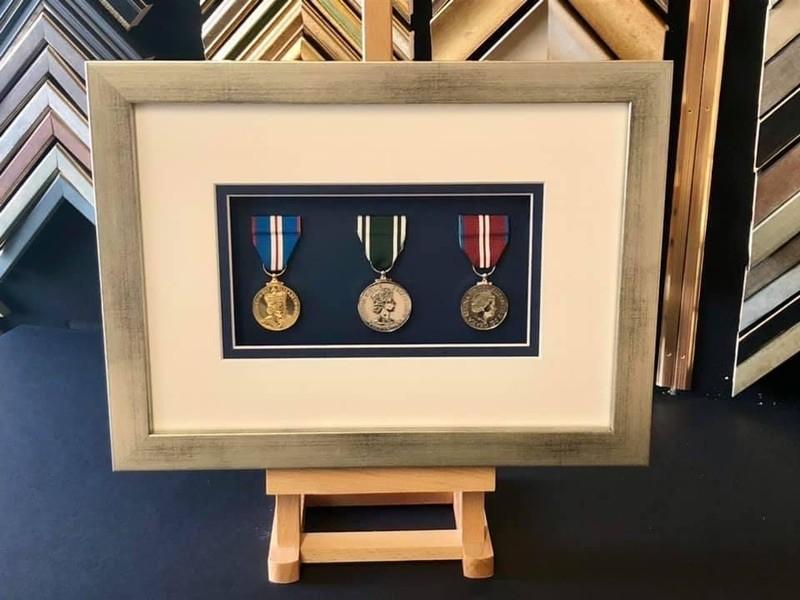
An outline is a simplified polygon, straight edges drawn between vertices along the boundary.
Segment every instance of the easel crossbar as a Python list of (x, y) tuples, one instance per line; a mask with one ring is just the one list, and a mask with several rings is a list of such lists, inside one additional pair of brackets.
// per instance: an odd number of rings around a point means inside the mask
[(462, 544), (458, 530), (385, 531), (366, 531), (307, 533), (301, 536), (300, 558), (303, 563), (373, 562), (423, 560), (460, 560), (462, 556)]

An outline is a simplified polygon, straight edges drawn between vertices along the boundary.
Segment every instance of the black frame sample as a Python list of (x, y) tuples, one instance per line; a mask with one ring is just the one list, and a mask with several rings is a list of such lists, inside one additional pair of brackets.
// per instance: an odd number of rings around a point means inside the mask
[[(217, 185), (216, 192), (223, 358), (370, 357), (435, 356), (538, 356), (543, 214), (543, 183), (481, 184)], [(357, 214), (405, 214), (407, 218), (407, 243), (389, 276), (409, 291), (413, 304), (411, 319), (399, 330), (392, 333), (374, 332), (362, 324), (355, 309), (360, 291), (375, 279), (355, 230)], [(510, 237), (508, 246), (491, 280), (509, 296), (510, 308), (506, 321), (493, 331), (475, 331), (462, 322), (458, 306), (463, 292), (479, 280), (458, 244), (457, 215), (476, 213), (510, 214)], [(299, 294), (302, 306), (300, 318), (294, 327), (281, 332), (264, 331), (252, 318), (251, 299), (267, 280), (249, 235), (250, 216), (270, 214), (301, 214), (304, 230), (282, 280)]]

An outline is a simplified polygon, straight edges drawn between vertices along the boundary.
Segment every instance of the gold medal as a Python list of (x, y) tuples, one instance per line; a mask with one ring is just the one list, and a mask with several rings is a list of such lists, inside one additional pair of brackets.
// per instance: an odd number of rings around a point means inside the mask
[(301, 217), (294, 215), (266, 215), (251, 217), (251, 230), (252, 242), (262, 261), (262, 270), (271, 277), (264, 287), (257, 292), (252, 302), (252, 313), (258, 324), (266, 330), (276, 332), (283, 331), (293, 326), (299, 318), (301, 305), (298, 295), (290, 288), (278, 279), (284, 272), (301, 234)]
[(410, 317), (412, 306), (411, 298), (404, 288), (382, 274), (380, 278), (376, 280), (361, 292), (357, 306), (359, 315), (363, 323), (369, 328), (379, 332), (392, 332), (397, 330), (405, 324)]
[(272, 280), (257, 292), (252, 303), (252, 311), (255, 319), (261, 327), (270, 331), (282, 331), (288, 329), (296, 323), (300, 315), (301, 305), (298, 295), (290, 288), (273, 276)]
[(507, 317), (509, 304), (507, 297), (502, 290), (484, 278), (478, 283), (469, 288), (462, 297), (460, 304), (460, 312), (465, 323), (472, 328), (478, 330), (490, 330), (499, 326)]

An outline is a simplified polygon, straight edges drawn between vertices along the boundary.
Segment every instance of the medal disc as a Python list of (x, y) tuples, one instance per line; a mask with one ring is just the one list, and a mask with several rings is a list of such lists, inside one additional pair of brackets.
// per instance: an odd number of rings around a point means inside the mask
[(272, 331), (283, 331), (294, 325), (298, 319), (300, 312), (300, 300), (296, 293), (277, 279), (272, 279), (254, 296), (252, 304), (252, 310), (255, 320), (265, 329)]
[(466, 324), (476, 330), (490, 330), (499, 326), (504, 320), (508, 313), (508, 300), (504, 292), (499, 288), (488, 282), (480, 282), (467, 290), (461, 299), (460, 308), (461, 315)]
[(363, 323), (368, 327), (379, 332), (392, 332), (397, 330), (405, 324), (411, 313), (412, 304), (409, 294), (402, 286), (388, 279), (379, 279), (374, 282), (364, 289), (360, 295), (358, 303), (358, 313)]

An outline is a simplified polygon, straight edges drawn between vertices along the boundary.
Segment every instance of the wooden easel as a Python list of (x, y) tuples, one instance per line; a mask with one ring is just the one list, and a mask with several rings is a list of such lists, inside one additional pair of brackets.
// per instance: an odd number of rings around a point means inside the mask
[[(487, 578), (493, 576), (494, 556), (484, 506), (484, 494), (495, 489), (495, 468), (358, 468), (352, 469), (267, 469), (266, 492), (276, 497), (268, 560), (268, 578), (272, 583), (291, 583), (300, 580), (300, 563), (369, 562), (433, 560), (461, 560), (465, 578)], [(411, 505), (417, 504), (452, 504), (456, 525), (454, 529), (430, 530), (318, 532), (308, 533), (303, 530), (305, 508), (311, 506), (356, 506)]]
[[(269, 581), (276, 583), (291, 583), (300, 580), (300, 563), (368, 562), (434, 560), (461, 560), (465, 578), (485, 578), (493, 576), (494, 557), (484, 506), (484, 493), (495, 490), (495, 468), (365, 468), (343, 469), (271, 469), (266, 471), (266, 493), (276, 497), (268, 560)], [(311, 506), (366, 506), (448, 504), (453, 506), (456, 528), (441, 530), (319, 532), (307, 533), (303, 528), (305, 509)], [(365, 0), (363, 6), (363, 39), (365, 60), (392, 61), (391, 4), (389, 0)]]

